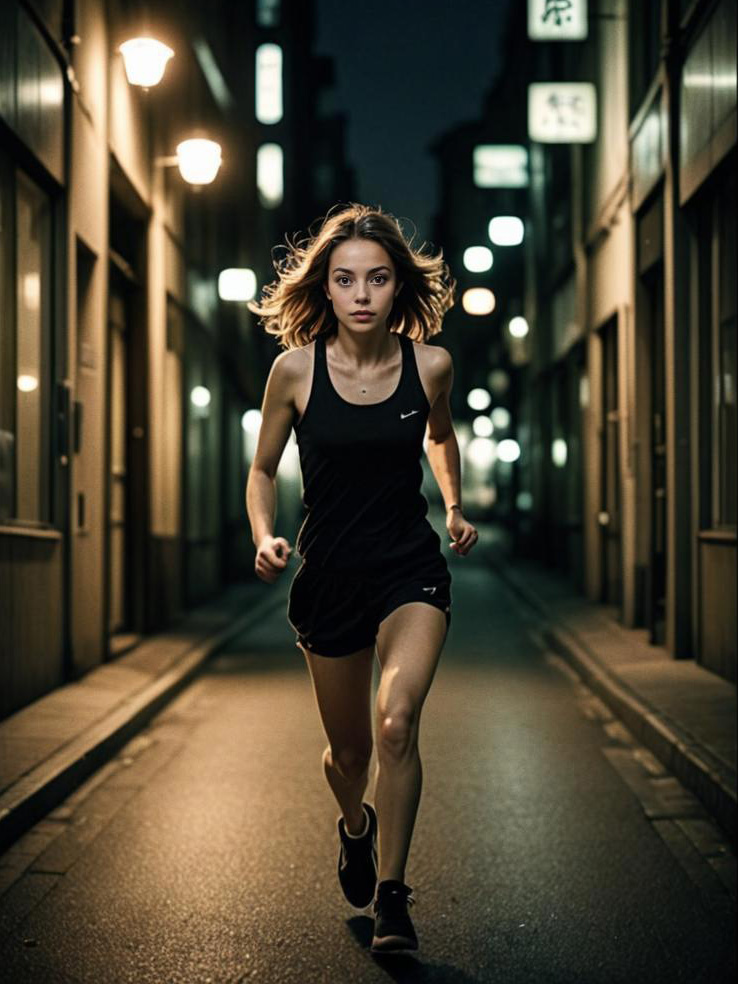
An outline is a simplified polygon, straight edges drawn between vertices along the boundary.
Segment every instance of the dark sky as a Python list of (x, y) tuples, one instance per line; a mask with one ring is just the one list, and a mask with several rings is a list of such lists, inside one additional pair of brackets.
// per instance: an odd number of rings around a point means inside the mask
[[(481, 110), (483, 95), (499, 73), (501, 29), (510, 0), (458, 0), (453, 5), (447, 0), (397, 0), (393, 2), (317, 0), (316, 51), (334, 57), (336, 84), (324, 107), (326, 111), (343, 110), (348, 116), (347, 151), (350, 164), (356, 169), (359, 201), (380, 205), (400, 218), (409, 218), (418, 229), (414, 247), (431, 238), (431, 217), (437, 206), (437, 177), (435, 161), (425, 149), (434, 138), (456, 124), (477, 118)], [(403, 223), (404, 229), (412, 231), (411, 223)]]

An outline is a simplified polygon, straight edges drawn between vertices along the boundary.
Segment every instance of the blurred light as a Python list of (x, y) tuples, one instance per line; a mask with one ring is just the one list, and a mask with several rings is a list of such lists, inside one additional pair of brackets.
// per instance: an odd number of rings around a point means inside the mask
[(533, 500), (532, 494), (528, 491), (520, 491), (516, 498), (516, 506), (519, 511), (528, 511), (532, 510)]
[(587, 0), (568, 0), (564, 3), (555, 4), (549, 0), (528, 0), (527, 15), (527, 28), (529, 40), (585, 40), (588, 35), (587, 10)]
[(493, 441), (485, 437), (475, 437), (470, 442), (466, 450), (466, 455), (469, 462), (474, 466), (481, 469), (487, 468), (494, 464), (495, 456), (495, 445)]
[(204, 38), (200, 37), (192, 40), (192, 46), (196, 57), (214, 99), (220, 109), (226, 112), (232, 109), (234, 105), (234, 101), (225, 79), (209, 44)]
[(581, 409), (589, 406), (590, 396), (589, 377), (585, 374), (581, 374), (579, 382), (579, 401)]
[(524, 235), (524, 226), (522, 221), (519, 217), (513, 216), (496, 216), (490, 222), (488, 228), (488, 234), (491, 242), (497, 245), (508, 246), (518, 245), (523, 241)]
[(242, 430), (248, 434), (256, 434), (260, 431), (262, 416), (260, 410), (256, 409), (251, 409), (244, 412), (241, 419)]
[(485, 272), (492, 268), (493, 258), (492, 252), (487, 246), (473, 246), (465, 249), (463, 256), (463, 262), (466, 269), (472, 272)]
[(219, 274), (218, 283), (218, 292), (221, 300), (230, 301), (247, 301), (254, 298), (256, 291), (256, 277), (254, 271), (248, 268), (226, 268)]
[(538, 82), (528, 84), (528, 135), (531, 140), (543, 143), (589, 143), (595, 140), (597, 131), (596, 120), (596, 87), (590, 82)]
[(509, 427), (511, 419), (510, 413), (506, 408), (497, 406), (493, 409), (490, 415), (494, 426), (497, 429), (503, 430)]
[(473, 178), (475, 186), (482, 188), (493, 187), (528, 187), (528, 152), (526, 147), (521, 145), (503, 145), (484, 144), (473, 147)]
[(22, 392), (32, 392), (38, 388), (38, 381), (37, 377), (27, 374), (22, 374), (17, 377), (17, 388)]
[(502, 369), (495, 369), (490, 372), (488, 376), (488, 381), (490, 388), (495, 395), (501, 396), (508, 390), (510, 383), (510, 379), (508, 373)]
[(193, 388), (191, 392), (190, 398), (192, 405), (200, 408), (209, 406), (211, 398), (210, 392), (205, 386), (198, 385)]
[(553, 440), (551, 448), (551, 456), (553, 464), (558, 467), (563, 467), (566, 465), (567, 457), (567, 445), (565, 440), (561, 438), (558, 438)]
[(25, 307), (30, 311), (37, 311), (40, 307), (40, 300), (41, 286), (40, 275), (38, 271), (32, 271), (23, 275), (22, 282), (22, 294)]
[(495, 298), (493, 292), (487, 288), (478, 287), (465, 290), (462, 296), (462, 305), (466, 313), (474, 315), (486, 315), (492, 312), (496, 305)]
[(511, 336), (517, 338), (521, 338), (526, 337), (529, 331), (529, 327), (526, 319), (521, 316), (516, 316), (511, 319), (508, 326), (508, 329)]
[(267, 208), (273, 208), (279, 206), (283, 199), (283, 154), (282, 147), (276, 143), (264, 143), (257, 149), (257, 187), (261, 205)]
[(158, 84), (162, 79), (168, 60), (174, 56), (173, 50), (159, 41), (149, 38), (135, 38), (120, 44), (119, 49), (123, 57), (125, 71), (129, 84), (135, 85), (147, 88)]
[(472, 426), (475, 436), (482, 437), (490, 437), (495, 429), (489, 416), (481, 415), (482, 416), (475, 417), (472, 423)]
[(191, 184), (200, 185), (209, 184), (214, 180), (221, 165), (221, 147), (217, 142), (206, 139), (194, 138), (180, 142), (176, 148), (179, 169), (184, 180)]
[(487, 390), (482, 388), (474, 388), (469, 393), (467, 397), (467, 402), (469, 407), (475, 410), (483, 411), (491, 404), (491, 396)]
[(508, 438), (499, 442), (497, 446), (497, 455), (500, 460), (504, 462), (513, 462), (520, 457), (520, 448), (518, 442), (513, 439)]
[(282, 49), (280, 45), (273, 43), (265, 43), (258, 46), (256, 50), (256, 78), (255, 82), (256, 112), (257, 121), (263, 124), (273, 124), (279, 122), (283, 116), (282, 81)]

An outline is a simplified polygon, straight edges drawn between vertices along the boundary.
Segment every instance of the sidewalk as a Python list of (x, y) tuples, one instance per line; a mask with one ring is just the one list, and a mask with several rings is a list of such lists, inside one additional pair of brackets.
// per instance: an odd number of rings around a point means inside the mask
[(560, 572), (547, 571), (543, 565), (525, 560), (519, 561), (500, 549), (489, 551), (490, 563), (507, 584), (543, 618), (542, 638), (570, 663), (591, 690), (601, 698), (642, 744), (649, 748), (672, 774), (698, 798), (736, 846), (736, 686), (691, 660), (673, 659), (663, 647), (649, 645), (647, 629), (626, 629), (617, 622), (615, 608), (593, 603), (578, 593)]
[(285, 608), (290, 578), (281, 578), (273, 586), (259, 580), (233, 585), (212, 601), (187, 613), (170, 631), (149, 636), (127, 654), (99, 666), (75, 682), (62, 686), (0, 722), (0, 852), (60, 803), (91, 774), (118, 752), (164, 705), (191, 681), (214, 651), (277, 608)]

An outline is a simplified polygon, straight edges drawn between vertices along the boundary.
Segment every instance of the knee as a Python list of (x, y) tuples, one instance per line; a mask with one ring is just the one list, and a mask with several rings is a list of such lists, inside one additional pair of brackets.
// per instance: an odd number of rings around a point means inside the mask
[(367, 770), (371, 759), (372, 745), (360, 747), (344, 747), (339, 750), (330, 749), (330, 757), (334, 767), (345, 780), (352, 781), (359, 779)]
[(394, 758), (402, 758), (414, 749), (417, 744), (417, 714), (410, 706), (399, 705), (381, 713), (378, 725), (378, 755)]

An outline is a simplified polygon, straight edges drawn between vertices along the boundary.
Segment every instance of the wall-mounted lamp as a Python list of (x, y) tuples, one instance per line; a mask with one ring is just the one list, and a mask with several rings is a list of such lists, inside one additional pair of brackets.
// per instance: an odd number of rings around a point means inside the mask
[(123, 57), (128, 83), (148, 89), (161, 81), (168, 61), (175, 54), (172, 49), (160, 42), (150, 38), (135, 38), (120, 44), (119, 49)]
[(206, 139), (194, 138), (180, 142), (176, 147), (177, 155), (172, 157), (160, 157), (155, 160), (157, 164), (165, 166), (177, 165), (184, 180), (193, 185), (202, 185), (211, 183), (215, 178), (222, 162), (221, 147), (219, 143)]

